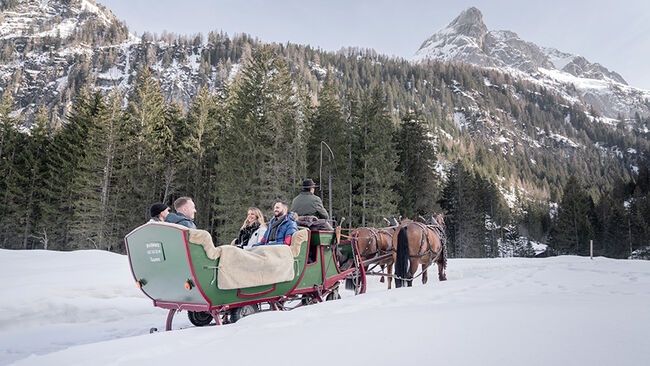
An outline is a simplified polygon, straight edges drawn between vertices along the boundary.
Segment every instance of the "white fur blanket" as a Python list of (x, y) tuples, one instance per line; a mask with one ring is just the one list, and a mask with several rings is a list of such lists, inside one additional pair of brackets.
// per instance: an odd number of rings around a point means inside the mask
[(218, 288), (222, 290), (243, 288), (266, 285), (292, 280), (294, 276), (293, 256), (290, 247), (285, 245), (273, 245), (269, 246), (259, 246), (246, 251), (239, 248), (231, 246), (222, 246), (217, 248), (220, 253), (217, 282)]
[(235, 289), (267, 285), (292, 280), (294, 276), (294, 257), (298, 255), (302, 244), (307, 241), (309, 234), (308, 230), (300, 230), (293, 234), (291, 245), (268, 245), (255, 247), (249, 250), (243, 250), (233, 246), (224, 246), (214, 247), (209, 232), (202, 230), (190, 229), (189, 243), (203, 246), (208, 257), (213, 260), (221, 258), (218, 267), (218, 278), (217, 283), (219, 289)]

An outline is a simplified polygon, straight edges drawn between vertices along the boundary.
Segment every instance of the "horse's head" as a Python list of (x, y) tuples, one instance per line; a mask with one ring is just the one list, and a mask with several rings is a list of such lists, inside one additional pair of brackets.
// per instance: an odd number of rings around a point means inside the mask
[(426, 224), (429, 225), (439, 226), (444, 227), (444, 215), (445, 214), (442, 213), (438, 214), (430, 214), (426, 220)]

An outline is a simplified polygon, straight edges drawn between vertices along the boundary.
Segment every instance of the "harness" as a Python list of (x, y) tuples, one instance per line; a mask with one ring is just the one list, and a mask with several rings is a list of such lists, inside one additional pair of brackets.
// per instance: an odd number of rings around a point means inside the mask
[[(363, 227), (358, 229), (353, 235), (358, 241), (359, 234), (359, 230), (364, 229), (369, 230), (370, 236), (368, 240), (368, 244), (360, 255), (362, 257), (371, 257), (379, 253), (380, 251), (379, 247), (377, 234), (374, 228), (367, 227)], [(376, 250), (372, 252), (368, 252), (373, 242)]]
[[(369, 231), (370, 235), (368, 244), (364, 250), (359, 256), (367, 258), (377, 255), (377, 254), (382, 255), (389, 253), (395, 252), (397, 250), (392, 247), (392, 241), (389, 241), (390, 249), (386, 250), (382, 250), (379, 245), (379, 234), (385, 234), (391, 237), (395, 235), (389, 231), (385, 229), (376, 230), (375, 228), (369, 227), (362, 227), (357, 230), (364, 229)], [(358, 241), (359, 232), (360, 231), (356, 231), (353, 235)], [(369, 252), (372, 243), (374, 243), (374, 251)]]
[[(411, 281), (421, 276), (431, 265), (437, 261), (443, 251), (446, 253), (446, 237), (444, 227), (438, 224), (424, 224), (414, 221), (406, 224), (406, 226), (413, 224), (417, 225), (425, 233), (421, 237), (421, 242), (420, 247), (416, 255), (411, 255), (409, 249), (409, 258), (420, 258), (430, 254), (434, 256), (427, 265), (417, 276), (409, 278), (402, 278), (394, 275), (395, 279), (407, 280)], [(437, 252), (432, 249), (427, 229), (433, 230), (437, 233), (441, 243), (441, 248), (440, 252)], [(421, 254), (420, 253), (424, 247), (426, 238), (426, 242), (427, 248), (425, 252)]]
[[(421, 242), (418, 254), (412, 255), (409, 253), (409, 258), (420, 258), (430, 254), (435, 255), (431, 262), (435, 262), (440, 255), (440, 253), (432, 249), (427, 229), (434, 231), (438, 236), (440, 240), (441, 244), (441, 251), (445, 249), (446, 245), (446, 236), (444, 228), (440, 225), (438, 223), (434, 224), (428, 224), (426, 225), (419, 222), (411, 222), (406, 225), (416, 225), (423, 231), (424, 235), (421, 236)], [(425, 246), (425, 238), (426, 240), (426, 250), (422, 253), (423, 249)]]

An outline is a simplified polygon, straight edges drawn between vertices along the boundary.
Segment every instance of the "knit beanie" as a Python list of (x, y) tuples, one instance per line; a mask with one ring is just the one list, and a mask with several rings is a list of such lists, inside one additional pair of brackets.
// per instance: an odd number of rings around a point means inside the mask
[(151, 217), (155, 217), (168, 208), (168, 206), (162, 203), (156, 203), (151, 206), (150, 211)]

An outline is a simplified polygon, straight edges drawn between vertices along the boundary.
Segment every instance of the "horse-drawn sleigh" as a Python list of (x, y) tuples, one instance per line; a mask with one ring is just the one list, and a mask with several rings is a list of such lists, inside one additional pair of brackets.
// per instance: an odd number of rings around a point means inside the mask
[[(340, 227), (333, 231), (312, 231), (302, 229), (293, 234), (290, 245), (261, 246), (248, 251), (230, 245), (215, 247), (208, 232), (166, 223), (147, 223), (135, 229), (125, 237), (125, 244), (133, 276), (139, 288), (153, 301), (153, 305), (168, 310), (165, 330), (171, 330), (175, 312), (186, 310), (191, 323), (198, 326), (233, 323), (242, 317), (259, 311), (286, 310), (313, 303), (340, 298), (338, 291), (340, 281), (346, 280), (346, 288), (354, 290), (357, 295), (366, 291), (366, 274), (388, 277), (388, 288), (393, 277), (398, 288), (406, 281), (410, 287), (419, 264), (423, 283), (427, 281), (427, 268), (434, 262), (438, 264), (439, 280), (445, 280), (446, 256), (444, 242), (444, 224), (440, 215), (437, 221), (424, 223), (405, 221), (398, 225), (380, 229), (368, 228), (354, 229), (348, 236), (342, 235)], [(377, 266), (387, 268), (387, 272), (372, 272)], [(395, 275), (391, 273), (395, 264)]]

